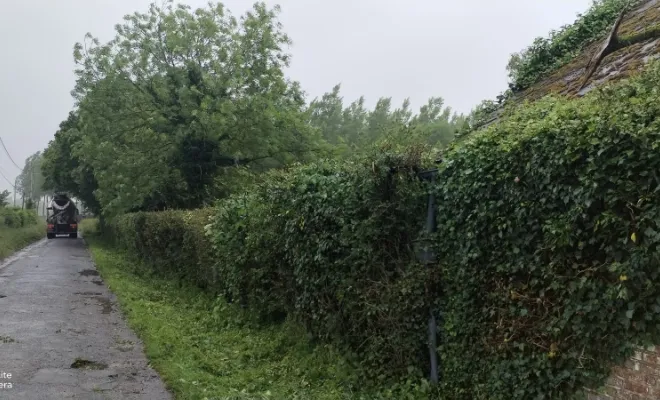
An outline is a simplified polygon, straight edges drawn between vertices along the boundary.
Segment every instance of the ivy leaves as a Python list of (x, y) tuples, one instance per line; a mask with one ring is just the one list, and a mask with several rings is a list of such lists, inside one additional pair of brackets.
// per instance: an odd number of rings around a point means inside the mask
[(548, 98), (522, 108), (507, 119), (471, 137), (447, 153), (437, 190), (439, 211), (437, 247), (442, 256), (443, 286), (447, 297), (442, 299), (447, 321), (451, 321), (442, 350), (447, 361), (445, 374), (452, 398), (524, 399), (567, 398), (584, 387), (598, 387), (609, 373), (610, 367), (626, 359), (634, 344), (660, 340), (658, 305), (658, 270), (660, 182), (655, 173), (660, 164), (656, 149), (660, 146), (658, 98), (657, 88), (660, 84), (660, 65), (656, 63), (637, 78), (598, 90), (579, 100)]

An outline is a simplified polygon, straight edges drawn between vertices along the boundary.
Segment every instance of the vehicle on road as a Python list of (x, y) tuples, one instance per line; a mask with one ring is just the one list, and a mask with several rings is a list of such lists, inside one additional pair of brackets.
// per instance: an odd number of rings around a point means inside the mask
[(78, 229), (79, 211), (74, 201), (66, 195), (62, 194), (56, 194), (53, 198), (51, 205), (47, 209), (47, 239), (53, 239), (60, 235), (68, 235), (69, 238), (78, 238)]

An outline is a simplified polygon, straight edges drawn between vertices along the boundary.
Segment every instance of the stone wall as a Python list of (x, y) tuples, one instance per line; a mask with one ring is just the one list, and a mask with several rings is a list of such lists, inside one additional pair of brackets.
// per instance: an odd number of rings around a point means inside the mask
[(588, 400), (656, 400), (660, 399), (660, 347), (653, 346), (645, 349), (641, 349), (629, 360), (622, 366), (614, 368), (611, 375), (604, 388), (598, 391), (588, 391)]

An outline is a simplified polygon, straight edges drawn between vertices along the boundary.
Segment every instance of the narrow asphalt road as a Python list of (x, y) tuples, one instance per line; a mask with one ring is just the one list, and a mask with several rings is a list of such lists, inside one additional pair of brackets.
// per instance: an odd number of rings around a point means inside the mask
[(124, 321), (115, 304), (115, 298), (102, 281), (82, 240), (65, 238), (38, 242), (0, 264), (0, 399), (23, 400), (98, 399), (140, 399), (169, 400), (171, 396), (155, 371), (149, 367), (140, 342)]

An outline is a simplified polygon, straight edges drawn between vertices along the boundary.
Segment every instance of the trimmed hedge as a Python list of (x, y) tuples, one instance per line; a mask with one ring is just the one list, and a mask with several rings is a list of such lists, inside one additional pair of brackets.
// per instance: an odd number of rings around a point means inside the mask
[[(427, 320), (432, 296), (425, 294), (434, 284), (427, 270), (415, 262), (414, 245), (425, 219), (426, 196), (414, 170), (406, 169), (406, 162), (383, 156), (376, 164), (329, 162), (299, 167), (285, 173), (271, 175), (270, 181), (248, 194), (221, 202), (210, 230), (215, 248), (219, 280), (230, 297), (239, 297), (266, 317), (287, 314), (302, 322), (313, 335), (326, 341), (337, 341), (357, 354), (367, 363), (372, 376), (393, 376), (419, 370), (427, 364), (424, 343), (427, 333)], [(397, 174), (388, 174), (391, 166), (401, 167)]]
[(586, 386), (601, 385), (613, 364), (621, 363), (631, 354), (632, 344), (660, 343), (660, 130), (660, 68), (657, 63), (637, 79), (603, 89), (581, 100), (547, 99), (522, 109), (518, 114), (461, 145), (450, 153), (437, 188), (440, 211), (437, 251), (442, 255), (443, 297), (446, 337), (442, 348), (447, 394), (456, 399), (535, 399), (564, 398)]
[[(579, 100), (546, 99), (522, 108), (517, 114), (447, 151), (435, 191), (439, 209), (438, 232), (433, 239), (440, 261), (430, 270), (415, 262), (414, 248), (424, 224), (425, 188), (415, 177), (420, 162), (382, 155), (373, 162), (324, 162), (275, 173), (249, 193), (220, 201), (215, 210), (128, 215), (115, 222), (117, 240), (156, 264), (159, 271), (171, 273), (243, 301), (267, 319), (287, 315), (302, 322), (316, 338), (336, 342), (356, 353), (372, 377), (418, 376), (426, 364), (426, 324), (429, 307), (443, 317), (440, 351), (442, 359), (442, 397), (454, 399), (552, 399), (575, 397), (585, 387), (599, 387), (613, 365), (625, 361), (635, 345), (660, 343), (660, 80), (660, 64), (655, 64), (640, 77), (594, 92)], [(208, 240), (201, 229), (212, 213)]]
[[(294, 168), (288, 171), (271, 173), (267, 183), (261, 183), (249, 194), (239, 195), (219, 202), (215, 210), (179, 211), (128, 214), (110, 221), (104, 229), (122, 247), (148, 261), (150, 272), (190, 281), (248, 306), (266, 320), (278, 319), (287, 315), (303, 323), (316, 338), (336, 342), (360, 356), (369, 367), (370, 377), (389, 377), (420, 373), (428, 363), (425, 345), (429, 307), (434, 298), (428, 291), (435, 288), (427, 269), (414, 262), (414, 243), (425, 221), (426, 197), (422, 184), (405, 159), (384, 157), (376, 164), (329, 162)], [(399, 173), (389, 174), (390, 167), (397, 165)], [(212, 224), (204, 228), (213, 212)]]
[(129, 214), (119, 217), (105, 224), (103, 228), (105, 234), (113, 239), (119, 245), (148, 262), (147, 264), (156, 273), (191, 282), (210, 291), (216, 291), (218, 283), (215, 274), (211, 244), (206, 237), (204, 228), (213, 212), (210, 208), (192, 211), (166, 211), (155, 213), (148, 213), (144, 212)]

